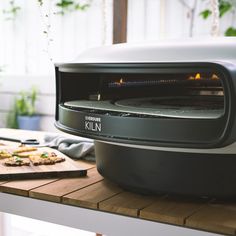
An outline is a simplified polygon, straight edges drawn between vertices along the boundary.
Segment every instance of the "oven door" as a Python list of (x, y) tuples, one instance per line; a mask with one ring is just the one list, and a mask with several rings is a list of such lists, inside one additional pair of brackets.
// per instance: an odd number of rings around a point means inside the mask
[(76, 65), (67, 65), (67, 67), (58, 68), (58, 83), (60, 88), (58, 101), (57, 126), (70, 132), (96, 139), (114, 141), (164, 146), (199, 147), (208, 147), (220, 145), (227, 139), (230, 120), (233, 116), (231, 107), (234, 91), (231, 72), (225, 67), (219, 64), (213, 63), (170, 63), (166, 64), (160, 63), (147, 64), (114, 64)]

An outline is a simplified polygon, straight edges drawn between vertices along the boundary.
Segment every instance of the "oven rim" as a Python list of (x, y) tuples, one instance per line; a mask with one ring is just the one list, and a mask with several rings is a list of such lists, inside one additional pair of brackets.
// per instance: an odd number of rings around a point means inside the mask
[[(194, 147), (209, 148), (222, 147), (234, 142), (236, 138), (233, 131), (236, 131), (236, 126), (234, 121), (236, 108), (233, 107), (232, 103), (235, 99), (236, 83), (236, 69), (234, 64), (226, 62), (221, 62), (176, 62), (161, 63), (155, 62), (141, 63), (74, 63), (58, 64), (56, 65), (57, 89), (56, 112), (56, 119), (55, 126), (59, 129), (75, 135), (79, 135), (98, 140), (109, 141), (121, 143), (141, 144), (155, 146), (160, 145), (158, 146)], [(225, 123), (224, 130), (216, 141), (208, 143), (190, 144), (182, 143), (165, 143), (145, 141), (139, 142), (132, 140), (106, 137), (97, 135), (96, 133), (85, 133), (69, 127), (65, 126), (59, 122), (59, 115), (58, 111), (60, 102), (59, 79), (60, 72), (85, 73), (118, 73), (122, 72), (125, 73), (135, 69), (135, 73), (146, 73), (148, 68), (150, 73), (157, 70), (160, 72), (164, 73), (168, 71), (168, 69), (174, 70), (178, 70), (181, 68), (190, 70), (198, 68), (214, 69), (222, 75), (222, 81), (224, 89), (225, 109)]]

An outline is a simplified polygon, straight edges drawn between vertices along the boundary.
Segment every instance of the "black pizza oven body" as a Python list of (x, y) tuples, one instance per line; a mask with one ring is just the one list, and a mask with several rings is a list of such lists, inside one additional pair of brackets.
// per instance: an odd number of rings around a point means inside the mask
[(161, 193), (200, 196), (209, 196), (231, 198), (236, 196), (236, 190), (234, 186), (236, 182), (236, 124), (235, 120), (236, 106), (236, 67), (234, 63), (218, 61), (201, 62), (122, 62), (103, 63), (65, 63), (56, 65), (56, 127), (65, 132), (94, 139), (97, 168), (102, 175), (128, 190), (144, 193)]

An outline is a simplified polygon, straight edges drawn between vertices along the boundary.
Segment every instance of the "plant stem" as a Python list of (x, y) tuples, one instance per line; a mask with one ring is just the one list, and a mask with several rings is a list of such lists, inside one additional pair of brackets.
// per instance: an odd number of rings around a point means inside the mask
[(195, 0), (194, 3), (193, 7), (191, 8), (190, 15), (190, 21), (189, 32), (189, 36), (192, 37), (193, 37), (193, 33), (195, 18), (195, 13), (197, 5), (197, 0)]
[(184, 6), (184, 7), (188, 9), (189, 13), (190, 20), (189, 31), (189, 37), (192, 37), (193, 35), (193, 31), (195, 19), (195, 13), (197, 5), (197, 1), (199, 0), (194, 0), (194, 2), (193, 7), (189, 6), (186, 2), (187, 1), (181, 0), (178, 1)]
[(232, 12), (232, 21), (231, 25), (233, 26), (235, 22), (235, 18), (236, 14), (235, 8)]
[(211, 35), (214, 36), (219, 36), (220, 32), (219, 27), (219, 19), (220, 15), (219, 10), (219, 1), (217, 0), (211, 0), (212, 12), (212, 22)]
[(185, 7), (190, 11), (193, 9), (183, 0), (179, 0), (181, 4)]

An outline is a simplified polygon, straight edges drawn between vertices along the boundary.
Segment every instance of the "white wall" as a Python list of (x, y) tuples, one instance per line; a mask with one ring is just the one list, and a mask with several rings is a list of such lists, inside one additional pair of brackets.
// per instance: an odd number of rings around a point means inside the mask
[[(9, 0), (0, 0), (0, 30), (1, 34), (0, 41), (0, 65), (4, 65), (4, 72), (7, 74), (21, 74), (46, 75), (54, 73), (53, 63), (56, 62), (73, 60), (78, 53), (88, 48), (104, 44), (111, 44), (112, 40), (112, 14), (112, 0), (105, 0), (106, 6), (106, 23), (104, 20), (103, 0), (93, 0), (89, 9), (85, 11), (78, 11), (63, 15), (56, 14), (58, 11), (54, 4), (59, 0), (43, 0), (44, 4), (40, 8), (37, 0), (15, 0), (16, 4), (22, 8), (14, 20), (5, 20), (6, 15), (2, 14), (2, 10), (7, 8)], [(107, 26), (107, 32), (102, 31), (105, 23)], [(44, 32), (44, 31), (50, 32), (48, 36)], [(51, 25), (49, 31), (47, 25)], [(81, 2), (87, 2), (90, 0), (85, 0)]]
[[(32, 87), (36, 84), (40, 92), (39, 99), (37, 103), (37, 112), (42, 115), (41, 129), (44, 130), (54, 131), (55, 92), (54, 79), (54, 62), (71, 61), (82, 51), (88, 48), (112, 43), (112, 0), (95, 0), (91, 1), (91, 6), (84, 12), (78, 11), (63, 15), (54, 14), (59, 10), (55, 6), (56, 0), (43, 0), (44, 4), (43, 7), (39, 7), (37, 0), (15, 0), (16, 4), (22, 8), (14, 20), (6, 20), (6, 15), (2, 14), (2, 10), (8, 9), (9, 0), (0, 0), (0, 68), (3, 67), (3, 71), (0, 75), (0, 127), (5, 127), (7, 115), (13, 104), (15, 96), (21, 91)], [(50, 32), (48, 38), (44, 31)], [(47, 25), (51, 25), (49, 31)], [(89, 2), (86, 0), (79, 2)]]
[[(39, 100), (37, 106), (37, 110), (43, 117), (41, 126), (43, 130), (47, 130), (51, 131), (55, 130), (53, 124), (54, 120), (55, 100), (54, 73), (54, 62), (63, 62), (72, 60), (76, 55), (87, 48), (112, 43), (112, 0), (92, 0), (90, 8), (84, 12), (77, 11), (64, 16), (53, 14), (58, 11), (54, 6), (57, 0), (44, 0), (44, 6), (40, 8), (37, 0), (15, 0), (16, 4), (20, 6), (21, 10), (14, 21), (6, 21), (2, 10), (6, 8), (9, 0), (0, 0), (0, 68), (2, 65), (4, 70), (0, 75), (0, 127), (4, 127), (7, 114), (17, 93), (23, 89), (29, 88), (33, 85), (37, 85), (40, 92)], [(189, 20), (187, 16), (188, 10), (182, 6), (179, 0), (129, 0), (128, 5), (128, 42), (152, 41), (161, 39), (189, 37)], [(209, 0), (198, 0), (193, 33), (194, 37), (203, 37), (210, 34), (211, 19), (204, 20), (199, 17), (199, 12), (209, 4)], [(232, 22), (236, 25), (236, 19), (229, 16), (222, 19), (221, 24), (221, 33), (223, 33), (227, 25)], [(48, 23), (50, 26), (50, 32), (47, 38), (44, 32), (47, 28)], [(191, 6), (195, 0), (184, 0)]]
[(33, 86), (40, 88), (38, 99), (36, 103), (36, 109), (41, 116), (42, 114), (41, 125), (41, 130), (55, 131), (54, 124), (55, 99), (55, 89), (54, 76), (42, 76), (34, 75), (36, 76), (30, 75), (25, 76), (23, 75), (15, 75), (13, 76), (7, 75), (1, 77), (0, 96), (0, 127), (5, 127), (7, 117), (9, 109), (13, 106), (15, 98), (20, 91), (29, 89)]
[[(150, 41), (162, 39), (176, 39), (189, 37), (189, 29), (190, 23), (188, 15), (188, 9), (182, 5), (180, 0), (129, 0), (128, 7), (128, 41), (131, 42)], [(195, 13), (194, 19), (193, 37), (205, 37), (210, 35), (211, 27), (211, 16), (209, 19), (205, 20), (200, 17), (199, 14), (202, 10), (210, 7), (210, 0), (197, 0), (196, 12)], [(228, 15), (223, 17), (220, 21), (220, 30), (222, 35), (229, 24), (233, 23), (236, 28), (236, 16)], [(194, 5), (194, 0), (183, 0), (191, 7)]]

